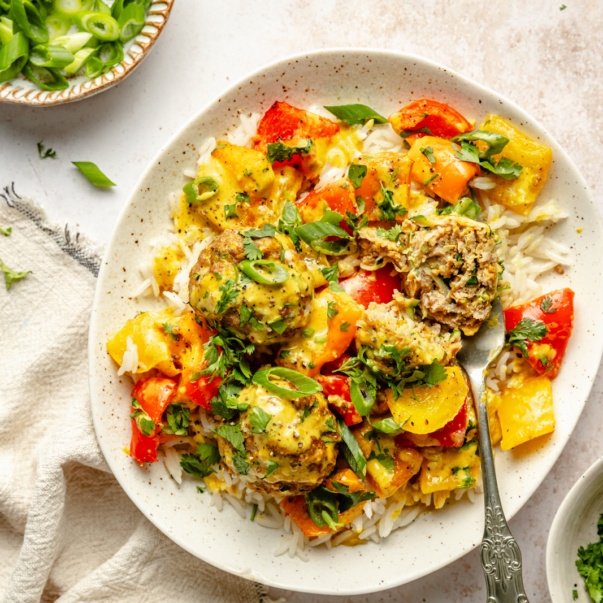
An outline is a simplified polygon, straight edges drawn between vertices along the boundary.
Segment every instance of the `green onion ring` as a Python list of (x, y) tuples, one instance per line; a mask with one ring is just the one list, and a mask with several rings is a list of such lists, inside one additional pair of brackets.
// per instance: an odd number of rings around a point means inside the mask
[(84, 13), (79, 16), (79, 21), (82, 28), (92, 34), (98, 39), (102, 41), (114, 41), (118, 39), (120, 35), (120, 28), (118, 22), (110, 15), (99, 12), (90, 11)]
[(186, 184), (182, 189), (186, 196), (188, 203), (193, 204), (202, 202), (214, 196), (218, 192), (219, 184), (214, 178), (207, 176), (202, 176)]
[[(294, 370), (280, 367), (272, 367), (270, 368), (261, 370), (255, 373), (251, 382), (261, 386), (268, 391), (286, 399), (292, 400), (322, 392), (322, 387), (317, 381)], [(271, 375), (278, 378), (288, 381), (298, 389), (294, 389), (277, 385), (270, 380)]]
[(122, 10), (118, 19), (118, 23), (120, 27), (120, 41), (125, 42), (135, 37), (142, 29), (145, 23), (145, 7), (139, 4), (130, 3)]
[(62, 90), (68, 88), (69, 84), (65, 77), (56, 69), (44, 67), (39, 67), (28, 61), (21, 73), (28, 79), (37, 85), (40, 89), (48, 91)]
[(259, 284), (270, 285), (282, 284), (290, 278), (290, 275), (286, 268), (279, 262), (275, 262), (270, 260), (244, 260), (239, 263), (239, 269), (248, 277)]

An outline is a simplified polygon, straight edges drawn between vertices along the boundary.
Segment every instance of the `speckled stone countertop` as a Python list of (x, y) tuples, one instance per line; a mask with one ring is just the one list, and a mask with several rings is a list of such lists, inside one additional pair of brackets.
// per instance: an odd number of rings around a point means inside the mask
[[(338, 47), (386, 48), (425, 56), (507, 96), (535, 117), (566, 150), (589, 184), (600, 213), (603, 209), (603, 158), (603, 78), (600, 71), (603, 60), (603, 3), (597, 0), (546, 1), (489, 3), (461, 0), (450, 2), (432, 0), (395, 2), (348, 0), (264, 0), (258, 3), (233, 0), (178, 0), (166, 29), (150, 55), (128, 79), (112, 89), (78, 104), (46, 109), (30, 109), (20, 106), (0, 105), (0, 185), (15, 182), (19, 192), (38, 199), (53, 221), (72, 223), (100, 243), (107, 243), (120, 211), (148, 163), (178, 129), (229, 84), (276, 58), (319, 48)], [(533, 603), (550, 601), (546, 582), (545, 553), (548, 530), (559, 504), (575, 480), (603, 453), (601, 402), (603, 398), (603, 376), (599, 374), (576, 430), (561, 457), (536, 494), (511, 522), (511, 528), (521, 541), (526, 590)], [(375, 603), (379, 602), (418, 603), (482, 602), (486, 597), (477, 550), (452, 564), (422, 579), (390, 591), (353, 597), (323, 597), (273, 590), (271, 594), (293, 603), (328, 602)], [(83, 157), (98, 164), (120, 184), (111, 191), (92, 190), (67, 164)], [(62, 170), (58, 162), (38, 161), (36, 143), (41, 140), (61, 152)]]

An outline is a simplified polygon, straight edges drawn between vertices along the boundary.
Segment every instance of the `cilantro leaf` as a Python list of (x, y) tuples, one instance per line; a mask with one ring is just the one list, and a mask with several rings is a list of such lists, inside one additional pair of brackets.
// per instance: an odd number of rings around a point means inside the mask
[(51, 148), (45, 149), (44, 144), (43, 146), (43, 141), (38, 141), (37, 146), (38, 152), (40, 159), (52, 158), (55, 159), (57, 154), (56, 151)]
[(427, 147), (420, 147), (420, 151), (428, 160), (431, 164), (435, 164), (437, 161), (433, 153), (433, 148), (429, 146)]
[(349, 168), (348, 173), (348, 177), (352, 183), (355, 189), (359, 189), (362, 184), (362, 182), (367, 172), (367, 166), (362, 164), (352, 163)]
[(170, 404), (167, 409), (166, 418), (168, 424), (163, 426), (162, 432), (168, 434), (180, 435), (184, 436), (188, 435), (188, 427), (190, 420), (190, 409), (180, 404)]
[(298, 146), (290, 146), (286, 145), (281, 142), (271, 143), (267, 144), (267, 159), (272, 164), (276, 162), (283, 162), (291, 160), (294, 155), (305, 155), (309, 153), (312, 147), (313, 142), (310, 138)]
[(235, 288), (236, 284), (233, 279), (227, 279), (224, 283), (219, 286), (219, 291), (221, 291), (221, 296), (217, 304), (215, 310), (216, 314), (223, 314), (228, 308), (237, 298), (239, 293), (238, 289)]
[(150, 436), (156, 431), (156, 424), (142, 407), (136, 398), (133, 398), (131, 404), (133, 411), (130, 416), (135, 422), (140, 432), (146, 436)]
[(241, 451), (236, 451), (233, 457), (233, 464), (238, 473), (242, 475), (247, 475), (250, 469), (250, 465), (247, 461), (245, 452)]
[(244, 252), (247, 259), (251, 261), (261, 260), (263, 258), (263, 254), (255, 242), (249, 237), (244, 237)]
[(332, 301), (329, 301), (328, 304), (327, 312), (327, 316), (328, 320), (332, 320), (339, 312), (336, 308), (336, 303)]
[(338, 263), (334, 263), (333, 265), (327, 268), (321, 268), (320, 270), (324, 277), (330, 283), (339, 283), (339, 268)]
[(545, 337), (548, 332), (546, 325), (542, 321), (538, 321), (530, 318), (525, 318), (520, 321), (515, 328), (506, 333), (506, 339), (507, 345), (512, 345), (518, 348), (524, 357), (528, 358), (527, 343), (540, 341)]
[(553, 300), (548, 296), (546, 296), (541, 302), (540, 307), (543, 312), (549, 314), (557, 312), (557, 308), (552, 307)]
[(270, 414), (260, 407), (255, 406), (249, 415), (249, 421), (251, 425), (251, 431), (254, 433), (262, 433), (266, 431), (266, 428), (273, 415)]
[(393, 196), (393, 192), (385, 187), (381, 181), (380, 186), (383, 197), (383, 201), (378, 204), (379, 214), (379, 218), (383, 220), (395, 221), (397, 215), (404, 216), (408, 211), (403, 207), (394, 203)]
[(180, 464), (184, 471), (196, 477), (201, 478), (206, 477), (215, 472), (211, 467), (220, 461), (220, 456), (217, 447), (204, 443), (199, 444), (195, 455), (187, 453), (181, 455)]
[(438, 384), (445, 380), (447, 376), (446, 368), (435, 358), (431, 364), (426, 366), (425, 371), (424, 381), (425, 385), (429, 386), (433, 386)]
[(586, 547), (579, 547), (578, 552), (578, 558), (575, 563), (579, 573), (585, 580), (586, 587), (592, 600), (598, 602), (603, 601), (603, 514), (601, 514), (597, 526), (599, 541), (588, 544)]
[(244, 453), (245, 452), (244, 439), (241, 429), (241, 424), (236, 424), (234, 425), (223, 425), (214, 429), (213, 432), (225, 439), (237, 450)]

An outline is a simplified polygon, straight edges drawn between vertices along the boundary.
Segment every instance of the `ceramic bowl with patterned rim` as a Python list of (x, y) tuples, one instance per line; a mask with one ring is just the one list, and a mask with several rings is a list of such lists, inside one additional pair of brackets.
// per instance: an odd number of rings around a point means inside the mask
[(69, 87), (62, 90), (47, 91), (41, 90), (32, 82), (20, 75), (6, 82), (0, 83), (0, 102), (37, 106), (51, 106), (80, 100), (98, 93), (121, 81), (137, 67), (153, 46), (166, 24), (175, 0), (152, 0), (146, 15), (145, 23), (140, 33), (124, 45), (124, 59), (108, 72), (90, 80), (84, 75), (77, 75), (69, 80)]

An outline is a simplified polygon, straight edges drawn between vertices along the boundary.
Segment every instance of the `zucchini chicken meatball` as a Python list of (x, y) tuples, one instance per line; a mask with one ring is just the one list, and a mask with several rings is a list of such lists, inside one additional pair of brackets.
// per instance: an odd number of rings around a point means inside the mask
[(190, 272), (189, 297), (192, 308), (212, 325), (217, 325), (257, 344), (269, 344), (283, 342), (308, 324), (314, 288), (314, 280), (303, 259), (297, 252), (288, 236), (276, 233), (272, 236), (261, 236), (261, 231), (239, 231), (230, 229), (223, 232), (202, 251), (196, 264)]
[[(333, 470), (336, 462), (338, 437), (335, 418), (329, 410), (325, 396), (320, 393), (290, 400), (270, 392), (260, 385), (252, 384), (241, 391), (238, 398), (239, 404), (249, 404), (248, 409), (241, 414), (239, 424), (233, 427), (243, 436), (239, 441), (218, 436), (218, 444), (221, 457), (230, 469), (255, 490), (278, 496), (289, 496), (307, 493), (322, 483)], [(287, 382), (273, 381), (286, 387)]]
[(404, 291), (407, 295), (418, 300), (424, 316), (453, 329), (461, 329), (465, 335), (473, 335), (490, 314), (492, 302), (496, 294), (499, 269), (496, 247), (496, 238), (488, 225), (462, 216), (448, 215), (425, 218), (421, 224), (412, 219), (403, 220), (395, 237), (377, 228), (365, 227), (358, 232), (362, 268), (376, 270), (389, 261), (403, 276)]

